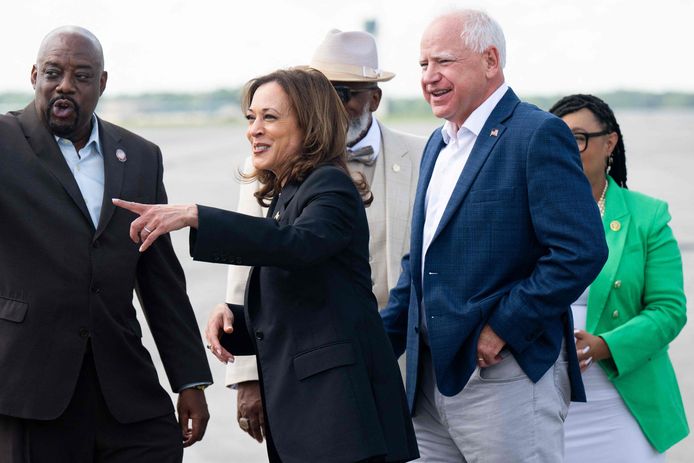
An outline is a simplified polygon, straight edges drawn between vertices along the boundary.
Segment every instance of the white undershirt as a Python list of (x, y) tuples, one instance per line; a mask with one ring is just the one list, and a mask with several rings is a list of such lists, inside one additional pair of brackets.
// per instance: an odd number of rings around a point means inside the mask
[(507, 83), (503, 84), (479, 106), (470, 115), (456, 133), (454, 124), (449, 121), (445, 122), (441, 130), (446, 145), (439, 153), (425, 197), (425, 221), (423, 231), (422, 262), (422, 277), (426, 254), (448, 203), (479, 134), (490, 115), (508, 89)]

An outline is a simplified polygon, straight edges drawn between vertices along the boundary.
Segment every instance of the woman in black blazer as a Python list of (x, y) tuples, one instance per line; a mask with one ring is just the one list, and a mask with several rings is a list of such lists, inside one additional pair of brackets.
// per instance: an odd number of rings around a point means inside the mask
[(141, 215), (131, 225), (131, 237), (146, 249), (159, 235), (190, 225), (190, 246), (193, 259), (211, 262), (253, 266), (246, 292), (245, 307), (230, 306), (234, 320), (233, 332), (209, 339), (212, 348), (219, 354), (223, 348), (235, 355), (257, 355), (265, 417), (265, 430), (270, 461), (297, 462), (409, 461), (419, 456), (404, 393), (400, 373), (372, 294), (368, 250), (369, 232), (362, 198), (372, 199), (364, 178), (351, 179), (345, 165), (345, 137), (347, 121), (342, 104), (327, 78), (315, 70), (281, 70), (249, 82), (243, 104), (249, 124), (247, 135), (252, 146), (255, 174), (262, 185), (256, 196), (260, 202), (270, 201), (268, 217), (263, 219), (203, 206), (141, 205), (120, 201), (116, 204)]

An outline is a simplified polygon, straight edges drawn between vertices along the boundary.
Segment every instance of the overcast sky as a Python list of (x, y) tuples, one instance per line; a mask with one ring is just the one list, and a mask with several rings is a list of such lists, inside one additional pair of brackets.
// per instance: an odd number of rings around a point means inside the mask
[(30, 91), (29, 74), (41, 39), (49, 30), (64, 24), (82, 25), (96, 34), (104, 47), (109, 78), (107, 91), (110, 95), (154, 91), (201, 91), (239, 86), (252, 77), (279, 68), (308, 62), (315, 47), (330, 29), (361, 29), (366, 19), (377, 19), (380, 68), (397, 73), (395, 79), (382, 85), (389, 95), (419, 96), (419, 38), (431, 17), (452, 6), (482, 7), (502, 24), (507, 40), (506, 79), (518, 93), (528, 95), (607, 91), (617, 89), (694, 92), (694, 61), (690, 56), (694, 38), (694, 2), (689, 0), (495, 0), (468, 2), (425, 0), (255, 0), (251, 1), (229, 0), (25, 0), (4, 2), (0, 19), (0, 91)]

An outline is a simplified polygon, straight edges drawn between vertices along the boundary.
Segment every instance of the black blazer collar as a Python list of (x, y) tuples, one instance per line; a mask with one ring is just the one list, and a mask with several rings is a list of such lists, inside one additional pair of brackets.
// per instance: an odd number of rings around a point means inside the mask
[(111, 124), (105, 123), (98, 118), (99, 130), (102, 154), (104, 160), (105, 178), (104, 195), (99, 223), (95, 231), (88, 209), (73, 175), (52, 134), (41, 121), (33, 101), (22, 111), (17, 114), (19, 123), (29, 144), (36, 155), (43, 164), (60, 183), (82, 213), (87, 223), (94, 230), (94, 240), (103, 232), (115, 209), (110, 198), (119, 197), (125, 171), (125, 162), (121, 162), (116, 155), (118, 149), (123, 149), (120, 136)]
[(70, 169), (53, 136), (40, 119), (36, 111), (34, 100), (18, 114), (18, 121), (30, 146), (43, 165), (60, 183), (82, 213), (88, 225), (94, 229), (90, 215), (80, 190)]
[[(105, 173), (104, 193), (99, 223), (94, 238), (97, 239), (107, 226), (115, 210), (115, 207), (112, 202), (112, 198), (119, 198), (127, 164), (127, 152), (123, 146), (121, 137), (113, 125), (102, 121), (101, 119), (97, 117), (98, 122)], [(119, 149), (125, 156), (122, 162), (116, 154)]]

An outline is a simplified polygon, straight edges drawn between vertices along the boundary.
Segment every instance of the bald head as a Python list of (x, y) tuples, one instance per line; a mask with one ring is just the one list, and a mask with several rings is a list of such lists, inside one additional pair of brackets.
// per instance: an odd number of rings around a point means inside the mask
[(104, 69), (104, 58), (102, 46), (97, 38), (93, 33), (86, 29), (78, 26), (67, 25), (56, 28), (47, 34), (42, 41), (38, 51), (36, 63), (40, 63), (42, 57), (50, 50), (61, 44), (64, 44), (69, 37), (78, 38), (86, 45), (87, 51), (91, 51), (95, 60), (94, 64), (99, 67), (100, 71)]

